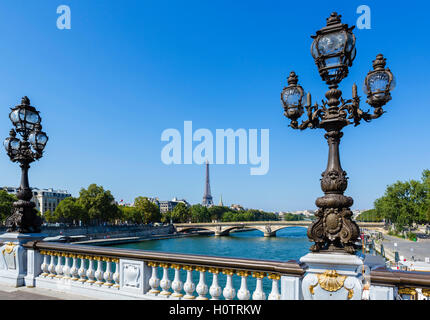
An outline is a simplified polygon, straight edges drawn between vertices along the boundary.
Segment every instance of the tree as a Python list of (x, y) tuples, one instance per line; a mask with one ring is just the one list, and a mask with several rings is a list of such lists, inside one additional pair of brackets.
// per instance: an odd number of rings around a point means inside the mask
[[(82, 206), (77, 199), (72, 197), (68, 197), (60, 201), (53, 214), (49, 219), (57, 219), (51, 222), (61, 222), (78, 225), (78, 221), (86, 220), (86, 212)], [(49, 223), (48, 219), (46, 219)], [(45, 214), (46, 217), (46, 211)]]
[(120, 219), (123, 221), (125, 221), (133, 223), (141, 223), (141, 217), (138, 211), (135, 207), (125, 206), (119, 206), (119, 208), (121, 212)]
[(283, 220), (286, 221), (300, 221), (304, 220), (304, 216), (300, 214), (298, 214), (286, 213), (285, 215), (284, 213)]
[(6, 191), (4, 190), (0, 190), (0, 219), (2, 223), (6, 220), (6, 218), (12, 214), (12, 206), (13, 202), (17, 201), (17, 197), (14, 195), (10, 194)]
[(108, 222), (113, 221), (120, 216), (120, 211), (118, 207), (115, 203), (114, 198), (108, 189), (105, 191), (103, 187), (95, 184), (91, 184), (87, 189), (82, 188), (79, 197), (77, 201), (79, 205), (81, 205), (84, 210), (86, 214), (83, 218), (83, 222), (88, 223), (95, 224), (99, 224), (103, 222)]
[(190, 207), (191, 216), (191, 220), (193, 223), (204, 222), (211, 222), (211, 217), (208, 210), (205, 206), (200, 205), (202, 204), (197, 204)]
[(166, 223), (170, 223), (170, 222), (172, 219), (172, 212), (168, 211), (167, 212), (163, 212), (161, 215), (161, 222)]
[(214, 220), (217, 221), (221, 221), (224, 213), (230, 211), (230, 209), (226, 207), (220, 206), (213, 206), (208, 208), (208, 211), (212, 221)]
[(366, 222), (380, 222), (383, 220), (383, 216), (382, 218), (375, 209), (371, 209), (363, 212), (358, 215), (356, 219), (357, 221)]
[(183, 203), (178, 203), (174, 208), (172, 212), (171, 217), (172, 221), (178, 223), (184, 223), (189, 221), (191, 217), (190, 216), (190, 209)]
[(148, 223), (153, 222), (160, 221), (161, 217), (160, 211), (158, 206), (150, 201), (147, 197), (137, 197), (134, 202), (134, 206), (138, 212), (138, 213), (141, 217), (141, 222), (137, 222), (140, 223)]
[(411, 227), (415, 223), (420, 223), (429, 222), (430, 186), (430, 170), (424, 170), (423, 172), (421, 181), (413, 180), (404, 182), (398, 181), (393, 184), (388, 186), (383, 196), (375, 200), (374, 205), (377, 216), (381, 217), (394, 224), (395, 228), (397, 232), (403, 231), (405, 227)]

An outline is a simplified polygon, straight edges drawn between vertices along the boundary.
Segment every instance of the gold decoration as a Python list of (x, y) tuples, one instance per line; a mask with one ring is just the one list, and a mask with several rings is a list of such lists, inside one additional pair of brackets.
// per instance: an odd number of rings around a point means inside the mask
[(266, 273), (264, 272), (253, 272), (252, 276), (255, 278), (260, 279), (264, 279), (262, 278), (266, 277)]
[[(2, 252), (4, 255), (6, 251), (7, 254), (9, 254), (13, 251), (15, 246), (17, 246), (14, 243), (10, 242), (6, 243), (5, 244), (5, 249), (2, 250)], [(15, 257), (15, 254), (14, 255)]]
[(195, 270), (201, 272), (205, 272), (207, 269), (206, 268), (201, 266), (197, 266), (196, 268), (195, 266)]
[(318, 285), (318, 281), (315, 285), (311, 285), (309, 286), (309, 290), (312, 296), (313, 294), (314, 296), (314, 288)]
[(236, 272), (237, 275), (241, 277), (245, 277), (249, 276), (250, 272), (242, 270), (240, 270)]
[(163, 268), (169, 268), (169, 264), (165, 263), (160, 263), (160, 265), (159, 266)]
[(187, 271), (192, 271), (193, 269), (193, 267), (191, 266), (184, 266), (183, 269)]
[(352, 298), (354, 293), (353, 289), (344, 288), (348, 291), (348, 295), (347, 298), (350, 299)]
[(223, 269), (222, 272), (223, 274), (232, 276), (235, 272), (233, 271), (235, 270), (229, 269)]
[(281, 276), (278, 274), (270, 273), (268, 276), (269, 279), (272, 280), (280, 280)]
[(429, 297), (430, 295), (430, 289), (422, 289), (422, 294), (427, 297)]
[(413, 296), (417, 294), (416, 290), (415, 288), (405, 287), (401, 287), (400, 289), (399, 287), (398, 293), (400, 294), (411, 295)]
[(335, 271), (337, 270), (328, 270), (323, 273), (324, 274), (319, 274), (318, 277), (318, 282), (321, 288), (327, 291), (332, 292), (337, 291), (341, 288), (343, 287), (346, 276), (341, 276)]
[(217, 274), (221, 271), (219, 269), (215, 268), (209, 268), (209, 272), (213, 274)]
[(150, 267), (157, 267), (158, 265), (158, 263), (151, 261), (150, 261), (146, 264)]

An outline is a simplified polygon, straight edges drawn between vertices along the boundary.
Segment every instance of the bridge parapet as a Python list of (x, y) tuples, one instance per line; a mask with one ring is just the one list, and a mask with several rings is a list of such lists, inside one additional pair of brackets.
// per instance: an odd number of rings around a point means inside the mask
[[(360, 286), (352, 287), (351, 281), (348, 282), (348, 274), (343, 275), (340, 269), (319, 271), (303, 284), (311, 266), (294, 261), (278, 261), (184, 254), (76, 245), (37, 241), (22, 244), (16, 243), (5, 243), (0, 249), (0, 284), (9, 281), (13, 275), (23, 277), (24, 281), (21, 285), (50, 289), (58, 292), (73, 293), (99, 299), (197, 299), (201, 300), (214, 299), (266, 300), (288, 300), (315, 299), (329, 296), (330, 291), (324, 291), (329, 280), (345, 290), (345, 299), (366, 299), (366, 290), (371, 299), (389, 300), (410, 299), (428, 300), (430, 293), (430, 274), (420, 272), (394, 271), (383, 268), (372, 270), (370, 274), (370, 285), (362, 291)], [(325, 259), (336, 266), (340, 261), (338, 255), (326, 255)], [(27, 262), (19, 275), (12, 269), (23, 261)], [(271, 285), (268, 292), (264, 290), (262, 285), (263, 279), (268, 279)], [(247, 288), (247, 281), (255, 281), (255, 290), (251, 293)], [(206, 283), (207, 274), (212, 274), (212, 284)], [(186, 281), (181, 277), (181, 270), (187, 274)], [(336, 277), (336, 282), (331, 281)]]

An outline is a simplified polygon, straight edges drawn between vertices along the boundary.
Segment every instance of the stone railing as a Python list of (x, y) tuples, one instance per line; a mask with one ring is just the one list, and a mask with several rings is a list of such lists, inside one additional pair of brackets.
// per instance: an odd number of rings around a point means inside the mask
[(293, 261), (288, 262), (245, 259), (148, 251), (54, 243), (42, 242), (29, 242), (24, 245), (28, 252), (26, 285), (101, 298), (127, 299), (131, 298), (152, 299), (216, 300), (221, 299), (230, 300), (234, 299), (245, 300), (302, 300), (300, 281), (305, 272), (303, 265)]
[(377, 268), (371, 271), (370, 276), (371, 285), (370, 296), (371, 301), (377, 295), (379, 299), (390, 300), (430, 300), (430, 273), (424, 272), (401, 271), (386, 269), (388, 268)]
[(0, 282), (16, 286), (23, 286), (50, 289), (58, 292), (76, 294), (98, 299), (201, 300), (301, 300), (305, 299), (382, 300), (430, 300), (430, 273), (423, 272), (395, 271), (377, 264), (363, 264), (366, 260), (358, 255), (328, 254), (309, 254), (301, 258), (302, 264), (295, 261), (276, 261), (161, 252), (46, 242), (34, 240), (21, 244), (6, 241), (0, 249)]

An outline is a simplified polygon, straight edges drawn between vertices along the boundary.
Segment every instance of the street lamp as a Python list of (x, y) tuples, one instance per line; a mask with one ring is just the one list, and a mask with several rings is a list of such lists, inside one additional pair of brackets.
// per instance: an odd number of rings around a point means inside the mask
[[(15, 128), (11, 130), (9, 136), (5, 139), (4, 144), (6, 151), (12, 162), (19, 162), (22, 171), (20, 188), (19, 186), (17, 194), (18, 201), (13, 203), (12, 215), (6, 219), (7, 232), (32, 233), (37, 233), (41, 232), (41, 226), (42, 222), (41, 218), (37, 216), (34, 202), (30, 201), (32, 197), (32, 191), (29, 186), (28, 177), (28, 170), (32, 162), (41, 158), (48, 139), (46, 133), (42, 131), (41, 118), (38, 111), (30, 104), (30, 100), (26, 96), (21, 99), (21, 104), (11, 109), (9, 117)], [(22, 140), (17, 138), (17, 132), (21, 136)]]
[[(311, 52), (323, 81), (328, 85), (329, 89), (325, 95), (327, 100), (323, 101), (321, 106), (316, 103), (312, 105), (310, 92), (305, 96), (304, 90), (298, 83), (298, 76), (292, 71), (288, 78), (288, 86), (284, 88), (281, 94), (281, 101), (285, 112), (284, 115), (291, 120), (290, 126), (294, 129), (321, 128), (326, 131), (325, 137), (329, 146), (329, 154), (327, 168), (322, 174), (321, 187), (325, 195), (316, 200), (316, 204), (319, 208), (316, 213), (317, 218), (309, 228), (307, 234), (310, 240), (314, 242), (310, 249), (314, 252), (323, 251), (331, 252), (336, 251), (344, 251), (351, 254), (355, 252), (354, 242), (358, 240), (360, 233), (358, 225), (351, 219), (352, 215), (350, 207), (353, 203), (353, 199), (344, 195), (347, 185), (347, 176), (340, 163), (339, 150), (340, 139), (344, 134), (340, 131), (346, 126), (352, 124), (359, 125), (361, 120), (368, 122), (379, 117), (385, 112), (382, 108), (391, 98), (390, 91), (394, 89), (395, 81), (391, 71), (385, 67), (386, 59), (379, 53), (373, 63), (373, 70), (368, 73), (364, 82), (364, 91), (367, 96), (367, 103), (374, 108), (373, 114), (360, 109), (360, 98), (357, 93), (357, 87), (355, 83), (352, 88), (352, 99), (346, 100), (342, 99), (342, 93), (338, 88), (339, 83), (348, 75), (348, 68), (351, 67), (356, 54), (355, 43), (355, 37), (352, 32), (353, 28), (341, 23), (341, 16), (334, 12), (327, 20), (327, 26), (316, 32), (311, 48)], [(304, 113), (306, 109), (307, 119), (299, 124), (298, 120)]]

